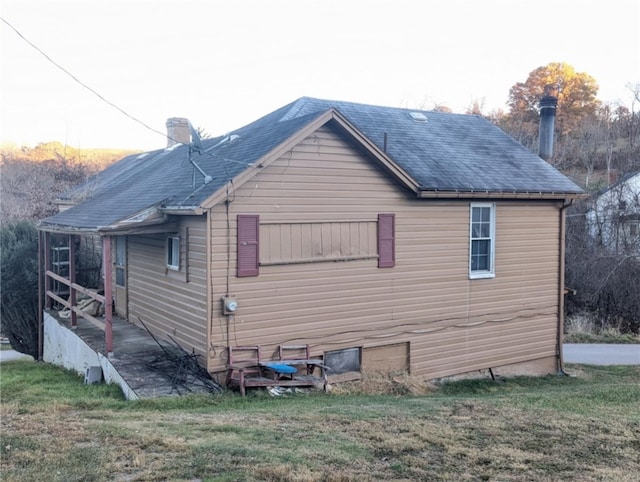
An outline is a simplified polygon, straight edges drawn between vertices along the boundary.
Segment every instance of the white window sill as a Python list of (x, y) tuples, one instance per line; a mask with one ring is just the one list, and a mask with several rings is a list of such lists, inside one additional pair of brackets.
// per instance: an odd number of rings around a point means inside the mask
[(495, 273), (489, 272), (471, 272), (469, 275), (469, 279), (488, 279), (495, 278)]

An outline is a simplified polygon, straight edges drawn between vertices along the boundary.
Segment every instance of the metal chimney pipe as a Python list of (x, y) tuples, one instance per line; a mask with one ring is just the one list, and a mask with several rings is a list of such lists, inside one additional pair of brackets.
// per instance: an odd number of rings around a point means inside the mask
[(550, 160), (553, 154), (554, 132), (555, 121), (558, 98), (554, 94), (556, 89), (550, 85), (545, 86), (544, 95), (539, 102), (540, 115), (539, 134), (539, 150), (538, 155), (547, 161)]

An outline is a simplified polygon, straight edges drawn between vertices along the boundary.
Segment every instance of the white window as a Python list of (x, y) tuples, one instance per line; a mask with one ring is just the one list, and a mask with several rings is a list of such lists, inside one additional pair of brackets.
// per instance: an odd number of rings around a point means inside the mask
[(470, 278), (493, 278), (495, 274), (495, 204), (489, 203), (472, 203), (470, 215), (470, 243), (469, 268)]
[(180, 238), (176, 236), (171, 236), (167, 238), (167, 247), (166, 251), (167, 257), (167, 268), (174, 270), (180, 270)]

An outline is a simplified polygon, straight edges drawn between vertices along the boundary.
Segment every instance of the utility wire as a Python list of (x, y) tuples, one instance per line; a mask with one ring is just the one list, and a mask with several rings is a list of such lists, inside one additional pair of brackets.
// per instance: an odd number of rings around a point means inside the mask
[[(167, 135), (167, 133), (157, 130), (129, 113), (106, 98), (98, 92), (83, 82), (57, 62), (50, 57), (39, 47), (26, 37), (16, 28), (3, 17), (0, 17), (0, 19), (24, 41), (46, 59), (71, 78), (98, 98), (129, 118), (152, 132), (160, 135), (164, 138), (167, 138), (180, 145), (180, 142)], [(252, 164), (245, 161), (239, 161), (235, 159), (230, 159), (205, 150), (200, 152), (200, 155), (205, 155), (214, 159), (217, 158), (229, 162), (246, 166)], [(223, 162), (223, 167), (229, 179), (231, 179), (227, 166)]]
[[(20, 31), (4, 18), (0, 16), (0, 20), (10, 28), (24, 41), (44, 57), (49, 62), (73, 79), (77, 83), (92, 93), (101, 100), (109, 105), (132, 120), (138, 123), (150, 131), (170, 140), (177, 144), (180, 142), (172, 138), (165, 133), (150, 126), (143, 121), (130, 114), (120, 107), (107, 99), (102, 95), (79, 79), (68, 70), (52, 59), (49, 55), (23, 35)], [(205, 150), (200, 152), (201, 155), (206, 155), (212, 158), (217, 158), (224, 161), (244, 165), (248, 165), (249, 163), (228, 158), (209, 152)], [(227, 170), (226, 165), (222, 164), (225, 170), (228, 178), (231, 178)]]
[[(76, 82), (99, 98), (101, 100), (131, 119), (149, 130), (162, 136), (166, 137), (165, 133), (155, 129), (139, 119), (130, 114), (112, 102), (107, 99), (95, 90), (80, 80), (68, 70), (55, 61), (40, 48), (24, 36), (20, 31), (4, 18), (0, 16), (0, 20), (13, 30), (18, 36), (39, 53), (48, 61), (70, 77)], [(175, 139), (170, 139), (176, 142)]]

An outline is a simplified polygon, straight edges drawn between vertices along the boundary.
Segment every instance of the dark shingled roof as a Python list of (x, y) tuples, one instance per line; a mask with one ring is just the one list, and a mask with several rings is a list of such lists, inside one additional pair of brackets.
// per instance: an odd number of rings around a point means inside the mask
[(422, 190), (468, 192), (581, 194), (582, 190), (553, 167), (486, 120), (478, 116), (421, 111), (426, 120), (414, 120), (410, 114), (416, 110), (368, 105), (303, 97), (223, 137), (203, 140), (203, 153), (192, 152), (191, 160), (213, 179), (207, 184), (189, 160), (189, 146), (183, 145), (126, 157), (90, 179), (87, 183), (67, 193), (66, 198), (85, 200), (63, 212), (42, 221), (41, 226), (94, 230), (113, 224), (154, 206), (178, 208), (195, 208), (253, 163), (267, 154), (329, 109), (335, 109), (382, 151), (387, 136), (386, 155), (412, 177)]

